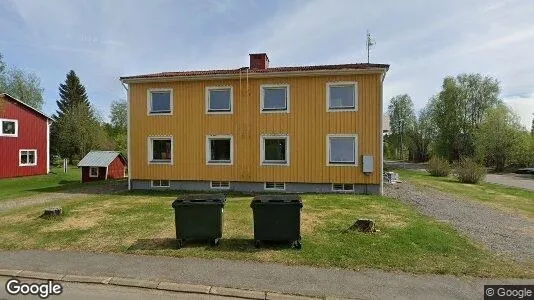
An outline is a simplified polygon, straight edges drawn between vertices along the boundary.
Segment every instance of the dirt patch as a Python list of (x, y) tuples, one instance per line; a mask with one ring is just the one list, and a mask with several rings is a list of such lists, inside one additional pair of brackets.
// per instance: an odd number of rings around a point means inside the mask
[(65, 218), (64, 220), (60, 222), (46, 227), (41, 230), (43, 232), (49, 232), (69, 230), (76, 229), (88, 229), (96, 226), (98, 223), (105, 216), (95, 216), (97, 215), (91, 216), (92, 215), (86, 216), (83, 215), (79, 216), (73, 216)]

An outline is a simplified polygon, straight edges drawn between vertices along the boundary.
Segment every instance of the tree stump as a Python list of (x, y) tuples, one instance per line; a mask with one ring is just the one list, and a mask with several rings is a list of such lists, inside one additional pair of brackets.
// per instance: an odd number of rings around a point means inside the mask
[(41, 216), (41, 217), (45, 218), (50, 217), (60, 216), (62, 213), (62, 209), (59, 207), (55, 207), (53, 208), (48, 208), (44, 210)]
[(374, 221), (370, 219), (358, 219), (354, 224), (349, 227), (349, 230), (356, 230), (360, 232), (364, 232), (369, 233), (375, 232), (374, 223)]

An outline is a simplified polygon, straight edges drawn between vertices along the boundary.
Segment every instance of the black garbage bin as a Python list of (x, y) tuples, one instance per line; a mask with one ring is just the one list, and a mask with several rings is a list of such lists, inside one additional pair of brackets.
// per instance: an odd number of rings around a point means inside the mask
[(256, 247), (260, 247), (263, 241), (291, 241), (293, 248), (301, 249), (300, 220), (302, 201), (298, 195), (260, 195), (254, 197), (251, 203), (251, 207), (253, 212), (254, 232), (254, 242)]
[(222, 236), (223, 218), (223, 213), (225, 201), (225, 196), (220, 194), (197, 194), (195, 195), (186, 195), (178, 197), (172, 204), (175, 212), (175, 219), (176, 235), (178, 248), (182, 247), (185, 240), (207, 240), (213, 245), (218, 245), (219, 241)]

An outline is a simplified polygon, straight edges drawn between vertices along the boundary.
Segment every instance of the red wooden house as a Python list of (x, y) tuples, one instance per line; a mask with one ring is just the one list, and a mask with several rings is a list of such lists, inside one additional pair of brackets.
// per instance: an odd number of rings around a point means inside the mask
[(31, 107), (17, 99), (5, 93), (0, 93), (0, 178), (46, 174), (49, 172), (50, 126), (52, 120), (43, 113)]
[(82, 182), (87, 182), (99, 180), (118, 179), (127, 177), (127, 162), (124, 156), (120, 152), (114, 151), (91, 151), (79, 162), (77, 166), (82, 168)]

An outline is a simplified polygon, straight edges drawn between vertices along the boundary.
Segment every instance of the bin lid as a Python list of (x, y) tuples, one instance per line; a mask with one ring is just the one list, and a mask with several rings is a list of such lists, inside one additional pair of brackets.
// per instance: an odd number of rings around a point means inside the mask
[(173, 202), (172, 206), (174, 207), (182, 205), (201, 205), (205, 204), (207, 205), (220, 204), (224, 205), (225, 201), (225, 195), (221, 194), (188, 194), (180, 196)]
[(253, 198), (251, 205), (264, 204), (273, 204), (294, 205), (298, 205), (302, 208), (302, 203), (301, 199), (299, 195), (258, 195)]

